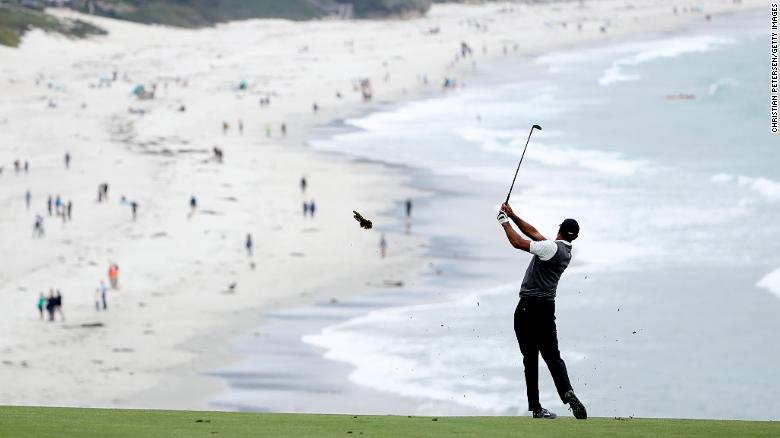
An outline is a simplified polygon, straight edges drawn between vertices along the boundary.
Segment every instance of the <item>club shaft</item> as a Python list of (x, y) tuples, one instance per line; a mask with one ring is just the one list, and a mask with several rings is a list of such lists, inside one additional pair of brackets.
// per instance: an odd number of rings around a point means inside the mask
[(532, 127), (527, 139), (524, 149), (522, 153), (521, 158), (519, 163), (511, 185), (508, 193), (506, 199), (505, 203), (509, 203), (510, 196), (519, 171), (520, 165), (521, 165), (530, 140), (532, 134), (534, 130), (534, 127)]

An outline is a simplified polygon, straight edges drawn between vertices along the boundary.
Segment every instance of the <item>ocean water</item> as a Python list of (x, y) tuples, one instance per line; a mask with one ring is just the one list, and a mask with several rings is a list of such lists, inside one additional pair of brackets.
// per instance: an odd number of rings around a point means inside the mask
[[(305, 333), (300, 339), (309, 347), (317, 347), (326, 360), (349, 365), (348, 384), (425, 401), (416, 411), (428, 413), (525, 414), (526, 405), (521, 359), (512, 330), (512, 316), (528, 256), (510, 248), (495, 220), (496, 209), (504, 197), (531, 124), (544, 126), (531, 141), (511, 202), (518, 213), (551, 238), (563, 217), (575, 217), (582, 225), (572, 264), (560, 282), (557, 304), (559, 343), (575, 389), (593, 416), (780, 419), (776, 395), (780, 390), (780, 257), (776, 237), (780, 232), (780, 137), (769, 133), (768, 38), (763, 15), (751, 13), (725, 17), (678, 32), (660, 34), (618, 43), (482, 65), (463, 89), (345, 121), (354, 129), (311, 144), (314, 148), (407, 166), (422, 185), (438, 194), (416, 202), (413, 232), (432, 237), (429, 270), (407, 290), (414, 300), (374, 306)], [(540, 374), (541, 401), (549, 409), (566, 414), (542, 361)], [(402, 230), (398, 223), (384, 226), (392, 246), (392, 234)]]

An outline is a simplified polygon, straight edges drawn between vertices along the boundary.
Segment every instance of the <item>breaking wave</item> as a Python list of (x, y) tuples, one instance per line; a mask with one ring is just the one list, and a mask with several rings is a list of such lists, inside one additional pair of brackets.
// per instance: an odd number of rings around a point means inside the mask
[(759, 194), (767, 200), (776, 201), (780, 201), (780, 182), (761, 177), (750, 177), (748, 176), (719, 173), (711, 177), (711, 181), (715, 183), (728, 184), (735, 184), (739, 186), (747, 188)]

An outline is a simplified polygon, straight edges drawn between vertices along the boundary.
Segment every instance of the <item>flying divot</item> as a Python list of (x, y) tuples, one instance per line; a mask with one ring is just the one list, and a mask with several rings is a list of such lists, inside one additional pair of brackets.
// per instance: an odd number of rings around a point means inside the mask
[(355, 211), (353, 211), (355, 220), (357, 220), (361, 228), (366, 229), (371, 229), (373, 225), (371, 221), (367, 219), (363, 218), (363, 217), (359, 212)]

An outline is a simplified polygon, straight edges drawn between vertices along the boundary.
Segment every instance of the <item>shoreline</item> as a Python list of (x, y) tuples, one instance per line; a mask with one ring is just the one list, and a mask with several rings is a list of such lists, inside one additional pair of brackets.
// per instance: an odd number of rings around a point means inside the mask
[[(303, 355), (303, 351), (315, 350), (320, 352), (320, 358), (307, 360), (311, 368), (318, 369), (326, 362), (339, 376), (331, 379), (343, 382), (343, 393), (331, 395), (330, 401), (334, 401), (335, 408), (327, 408), (329, 413), (351, 413), (363, 415), (446, 415), (439, 410), (444, 406), (449, 415), (484, 415), (491, 416), (504, 414), (470, 408), (454, 403), (422, 399), (361, 385), (351, 380), (350, 375), (356, 368), (355, 364), (324, 356), (330, 351), (302, 339), (316, 337), (322, 330), (374, 312), (401, 307), (449, 302), (462, 298), (458, 293), (444, 297), (423, 294), (425, 298), (406, 293), (407, 301), (383, 303), (365, 307), (363, 303), (373, 301), (394, 291), (379, 289), (347, 295), (345, 306), (359, 302), (360, 311), (332, 319), (326, 318), (312, 328), (297, 330), (293, 328), (287, 329), (300, 336), (298, 348), (293, 355)], [(357, 157), (346, 152), (313, 150), (316, 155), (322, 153), (345, 157), (352, 162), (365, 163), (376, 163), (393, 168), (402, 168), (409, 177), (408, 183), (413, 189), (429, 191), (427, 197), (448, 196), (462, 198), (476, 196), (474, 191), (462, 192), (443, 192), (441, 181), (436, 185), (432, 180), (459, 181), (463, 184), (470, 182), (466, 177), (433, 175), (426, 169), (410, 165)], [(324, 127), (326, 140), (338, 134), (361, 131), (361, 128), (344, 124), (346, 119), (359, 119), (376, 112), (393, 111), (399, 107), (410, 102), (439, 98), (446, 93), (438, 92), (386, 104), (385, 108), (358, 110), (356, 114), (337, 119)], [(243, 407), (227, 404), (220, 406), (229, 410), (270, 412), (309, 413), (323, 412), (319, 402), (313, 401), (299, 408), (287, 409), (255, 409), (252, 404)], [(227, 385), (230, 372), (241, 374), (249, 369), (264, 370), (262, 365), (250, 369), (246, 365), (248, 352), (224, 364), (211, 373), (222, 375)], [(626, 42), (650, 40), (688, 31), (693, 24), (688, 24), (677, 28), (640, 33), (629, 38)], [(331, 311), (325, 302), (313, 305), (297, 306), (286, 309), (293, 313), (328, 315)], [(363, 397), (370, 402), (351, 405), (348, 400), (354, 396), (356, 386), (369, 395)], [(483, 292), (497, 287), (495, 282), (467, 280)], [(418, 284), (427, 282), (423, 269), (418, 272), (412, 282), (413, 286), (405, 285), (402, 289), (417, 288)], [(279, 325), (278, 321), (271, 321), (257, 326), (254, 332)], [(600, 41), (576, 46), (581, 47), (607, 47), (609, 42)], [(486, 62), (496, 68), (506, 58), (499, 58)], [(278, 336), (281, 331), (288, 337), (290, 333), (273, 327), (271, 336)], [(531, 62), (541, 55), (521, 55)], [(574, 50), (575, 46), (553, 51), (557, 53)], [(240, 386), (242, 377), (233, 377), (234, 383)], [(432, 237), (423, 233), (423, 237), (430, 245)], [(423, 257), (429, 262), (434, 258), (429, 254)], [(292, 397), (288, 394), (282, 394), (282, 401)], [(245, 345), (252, 340), (234, 341)], [(749, 13), (741, 11), (726, 14), (731, 15)], [(420, 210), (419, 204), (415, 204), (415, 212)], [(285, 405), (285, 400), (274, 406)], [(301, 389), (291, 389), (292, 394)], [(402, 224), (397, 225), (398, 234)], [(226, 395), (224, 391), (215, 395)], [(246, 333), (240, 338), (247, 338)], [(340, 408), (346, 405), (347, 409)]]
[[(147, 376), (156, 388), (149, 392), (134, 393), (128, 397), (116, 398), (110, 402), (104, 402), (103, 406), (142, 406), (149, 400), (155, 407), (166, 406), (180, 407), (187, 403), (194, 403), (197, 408), (204, 400), (194, 401), (200, 394), (224, 387), (225, 383), (201, 374), (204, 365), (211, 369), (212, 365), (234, 356), (224, 350), (224, 338), (245, 332), (242, 328), (258, 326), (258, 320), (253, 314), (259, 310), (265, 311), (294, 306), (298, 303), (310, 302), (314, 298), (326, 299), (333, 295), (334, 285), (344, 284), (342, 279), (332, 282), (330, 286), (320, 284), (304, 291), (306, 297), (297, 294), (273, 298), (271, 302), (265, 299), (254, 307), (238, 312), (234, 309), (224, 311), (216, 310), (208, 312), (214, 317), (230, 317), (229, 324), (212, 319), (207, 330), (199, 325), (199, 332), (174, 344), (174, 348), (189, 357), (177, 358), (173, 367), (163, 367)], [(291, 152), (282, 145), (268, 145), (266, 141), (260, 143), (268, 150), (307, 157), (313, 162), (321, 162), (323, 157), (340, 165), (350, 163), (346, 166), (351, 172), (359, 168), (363, 171), (379, 171), (383, 178), (394, 181), (397, 187), (405, 187), (409, 176), (403, 174), (403, 170), (378, 163), (358, 163), (344, 156), (333, 156), (327, 153), (321, 154), (305, 146), (300, 146), (299, 140), (303, 140), (315, 131), (323, 118), (339, 119), (347, 118), (356, 111), (363, 113), (370, 112), (358, 102), (351, 106), (334, 111), (326, 109), (315, 118), (299, 113), (293, 116), (296, 127), (304, 127), (287, 139), (288, 145), (298, 143)], [(398, 91), (375, 105), (394, 105), (407, 100), (420, 98), (418, 94)], [(402, 270), (408, 274), (398, 274), (398, 278), (418, 272), (422, 260), (415, 257), (404, 262)], [(365, 289), (359, 284), (354, 284), (345, 291), (340, 291), (340, 298), (358, 295)], [(177, 382), (170, 382), (173, 386), (160, 387), (161, 380), (176, 378)], [(394, 207), (385, 203), (385, 207), (376, 207), (380, 213)], [(420, 244), (414, 239), (406, 244), (410, 248)], [(403, 193), (413, 193), (402, 189), (396, 197), (403, 199)], [(209, 338), (202, 338), (203, 331), (211, 333)], [(94, 407), (95, 399), (84, 403)], [(172, 396), (170, 400), (163, 401), (162, 396)], [(534, 56), (528, 52), (517, 56)], [(588, 44), (593, 41), (585, 41), (575, 45)], [(184, 390), (194, 388), (192, 392)], [(676, 22), (673, 27), (681, 25)], [(220, 327), (215, 331), (214, 326)]]
[[(214, 406), (208, 401), (209, 397), (227, 389), (229, 384), (222, 378), (215, 375), (213, 371), (244, 359), (242, 355), (229, 351), (223, 340), (230, 339), (229, 344), (251, 332), (256, 333), (274, 320), (268, 315), (277, 311), (314, 305), (327, 300), (347, 300), (364, 295), (367, 287), (382, 288), (381, 283), (374, 285), (366, 283), (335, 293), (327, 293), (335, 288), (327, 285), (317, 287), (323, 292), (307, 292), (285, 298), (273, 304), (246, 310), (247, 316), (236, 318), (237, 322), (221, 328), (207, 340), (199, 339), (200, 335), (196, 335), (183, 341), (178, 348), (188, 351), (209, 351), (208, 355), (203, 354), (169, 369), (165, 374), (176, 379), (175, 383), (149, 389), (133, 394), (120, 404), (138, 408), (173, 409), (181, 408), (183, 400), (187, 402), (188, 409), (214, 410)], [(310, 116), (303, 116), (304, 121), (296, 124), (304, 127), (299, 135), (283, 138), (279, 147), (293, 148), (300, 153), (346, 163), (350, 168), (367, 168), (393, 178), (401, 189), (410, 196), (433, 196), (432, 192), (416, 186), (413, 181), (414, 177), (406, 174), (407, 166), (354, 158), (342, 153), (314, 149), (308, 143), (315, 139), (328, 138), (334, 134), (325, 131), (350, 129), (342, 121), (381, 111), (408, 101), (400, 97), (367, 104), (361, 103), (320, 114), (317, 122)], [(424, 256), (416, 254), (404, 272), (393, 276), (394, 280), (408, 283), (410, 279), (416, 278), (424, 265)], [(394, 221), (392, 211), (402, 211), (398, 200), (391, 204), (387, 204), (377, 211), (374, 221)], [(417, 248), (429, 246), (428, 239), (415, 234), (411, 239)], [(414, 98), (436, 97), (442, 92), (422, 90), (421, 95)], [(377, 393), (371, 389), (361, 388), (363, 395)], [(254, 316), (259, 312), (261, 317)]]

